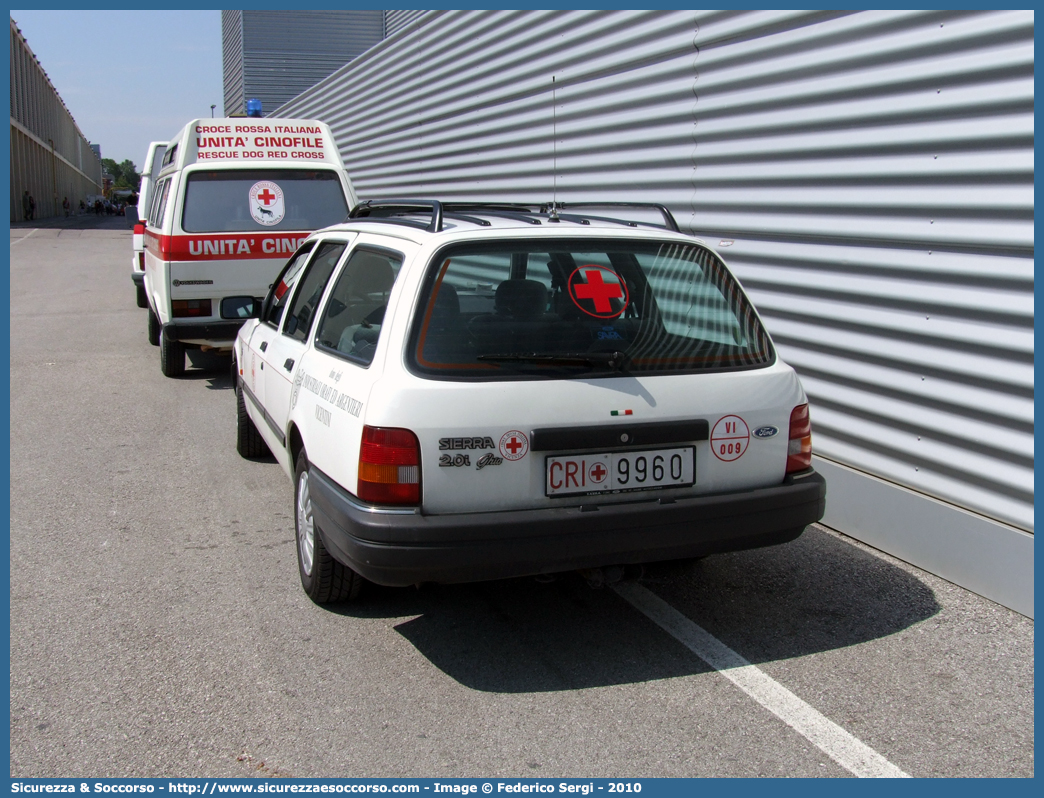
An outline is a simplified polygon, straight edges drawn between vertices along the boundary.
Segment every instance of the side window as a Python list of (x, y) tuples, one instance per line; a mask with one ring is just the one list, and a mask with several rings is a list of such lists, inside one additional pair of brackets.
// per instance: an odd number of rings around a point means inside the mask
[(403, 254), (389, 251), (358, 248), (353, 252), (342, 270), (332, 291), (317, 333), (317, 345), (363, 365), (371, 364), (378, 343), (388, 299), (395, 280), (403, 262)]
[(309, 242), (301, 247), (284, 268), (266, 300), (265, 305), (262, 310), (262, 321), (277, 328), (282, 317), (285, 306), (291, 296), (293, 288), (314, 246), (314, 242)]
[(154, 198), (152, 213), (147, 217), (155, 227), (162, 227), (163, 221), (163, 215), (166, 209), (167, 201), (171, 183), (171, 178), (167, 177), (162, 183)]
[(300, 284), (294, 295), (290, 309), (284, 325), (284, 333), (303, 342), (307, 337), (312, 325), (313, 317), (331, 274), (347, 245), (343, 242), (325, 242), (316, 249), (316, 254), (300, 280)]

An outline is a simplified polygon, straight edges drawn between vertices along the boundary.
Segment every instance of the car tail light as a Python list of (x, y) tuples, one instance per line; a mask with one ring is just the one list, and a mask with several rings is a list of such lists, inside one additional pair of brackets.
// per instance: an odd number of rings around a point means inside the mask
[(201, 299), (197, 300), (172, 300), (172, 317), (208, 317), (212, 315), (211, 304), (211, 299)]
[(145, 222), (140, 222), (135, 224), (133, 230), (133, 235), (144, 235), (146, 227)]
[(416, 505), (420, 504), (420, 448), (418, 439), (412, 431), (405, 429), (373, 427), (366, 425), (363, 429), (360, 453), (357, 495), (361, 500), (377, 504)]
[(137, 253), (138, 257), (138, 264), (141, 271), (145, 271), (145, 256), (143, 251)]
[(797, 406), (793, 409), (790, 420), (788, 454), (786, 468), (788, 474), (805, 470), (811, 467), (812, 450), (811, 441), (811, 430), (808, 403)]

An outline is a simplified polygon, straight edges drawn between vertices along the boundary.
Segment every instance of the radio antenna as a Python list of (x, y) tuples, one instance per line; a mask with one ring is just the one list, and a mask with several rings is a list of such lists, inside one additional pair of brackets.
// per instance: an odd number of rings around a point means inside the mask
[(557, 134), (556, 115), (557, 111), (556, 100), (556, 79), (554, 75), (552, 77), (552, 100), (553, 122), (553, 199), (550, 211), (550, 221), (558, 221), (557, 206)]

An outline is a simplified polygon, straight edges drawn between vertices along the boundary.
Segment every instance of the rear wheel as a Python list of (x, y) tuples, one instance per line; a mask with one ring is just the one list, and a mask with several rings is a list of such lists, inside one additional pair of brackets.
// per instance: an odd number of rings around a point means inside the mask
[(178, 377), (183, 375), (185, 371), (185, 351), (182, 342), (170, 340), (161, 330), (159, 339), (161, 372), (168, 377)]
[(158, 319), (153, 310), (149, 307), (148, 320), (148, 339), (150, 344), (154, 346), (158, 346), (160, 342), (160, 337), (161, 327)]
[(237, 451), (243, 458), (257, 458), (268, 454), (268, 448), (256, 427), (247, 412), (245, 404), (245, 399), (242, 388), (236, 385), (237, 413)]
[(140, 284), (136, 284), (136, 295), (137, 307), (142, 308), (148, 307), (147, 297), (144, 286)]
[(308, 596), (317, 604), (351, 601), (359, 595), (363, 581), (362, 577), (332, 557), (323, 544), (321, 534), (314, 520), (311, 493), (311, 483), (306, 453), (302, 450), (297, 459), (295, 475), (295, 522), (297, 537), (297, 556), (302, 587)]

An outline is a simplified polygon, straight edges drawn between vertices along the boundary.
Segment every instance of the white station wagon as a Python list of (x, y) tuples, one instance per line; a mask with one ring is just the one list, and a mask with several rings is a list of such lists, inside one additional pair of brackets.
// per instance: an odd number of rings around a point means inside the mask
[(808, 403), (795, 371), (781, 360), (750, 301), (716, 252), (683, 232), (663, 206), (621, 203), (529, 205), (389, 200), (358, 204), (345, 223), (314, 232), (296, 251), (261, 304), (248, 297), (228, 297), (228, 313), (247, 317), (234, 346), (239, 452), (249, 458), (271, 453), (295, 483), (297, 549), (300, 577), (306, 593), (318, 604), (353, 599), (366, 579), (384, 585), (473, 581), (679, 559), (788, 542), (824, 515), (826, 482), (812, 468)]

